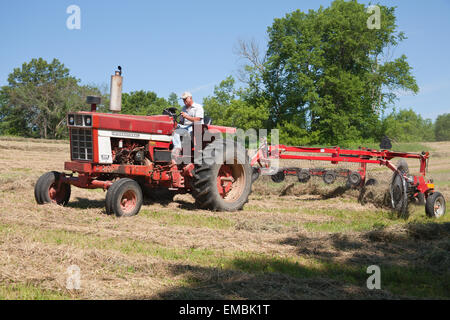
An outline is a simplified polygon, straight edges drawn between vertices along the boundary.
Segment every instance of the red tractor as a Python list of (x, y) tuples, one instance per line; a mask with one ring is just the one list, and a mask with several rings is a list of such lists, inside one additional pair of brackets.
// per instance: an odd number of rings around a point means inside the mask
[[(107, 191), (106, 198), (106, 213), (121, 216), (132, 216), (139, 212), (145, 194), (171, 200), (176, 193), (192, 193), (198, 208), (225, 211), (240, 210), (247, 201), (251, 191), (252, 171), (246, 150), (238, 142), (221, 138), (224, 133), (233, 133), (237, 129), (207, 124), (196, 125), (191, 138), (194, 146), (182, 154), (181, 163), (174, 163), (171, 156), (172, 142), (172, 135), (177, 126), (177, 116), (174, 109), (165, 110), (163, 115), (140, 116), (94, 112), (101, 99), (94, 97), (88, 97), (88, 101), (91, 105), (91, 112), (77, 112), (67, 114), (67, 121), (70, 137), (71, 161), (64, 163), (64, 170), (73, 172), (69, 174), (54, 171), (46, 173), (39, 178), (35, 186), (35, 200), (40, 204), (52, 202), (61, 205), (68, 204), (71, 192), (71, 185), (87, 189), (102, 188)], [(121, 72), (116, 72), (111, 81), (111, 111), (117, 111), (121, 106)]]

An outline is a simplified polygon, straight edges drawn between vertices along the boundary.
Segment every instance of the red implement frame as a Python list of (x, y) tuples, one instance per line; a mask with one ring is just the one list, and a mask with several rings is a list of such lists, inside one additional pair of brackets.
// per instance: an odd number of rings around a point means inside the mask
[[(333, 164), (338, 164), (339, 162), (360, 163), (360, 167), (358, 171), (361, 177), (361, 186), (365, 185), (366, 169), (367, 164), (377, 164), (385, 166), (402, 176), (410, 186), (416, 188), (415, 196), (418, 192), (424, 193), (426, 197), (434, 190), (434, 186), (431, 181), (425, 181), (427, 162), (429, 155), (428, 151), (420, 154), (401, 152), (397, 152), (386, 150), (379, 151), (362, 147), (358, 150), (341, 149), (340, 147), (297, 147), (281, 145), (269, 146), (264, 141), (256, 154), (252, 157), (251, 164), (253, 166), (260, 164), (259, 173), (264, 174), (273, 174), (281, 170), (277, 168), (271, 168), (271, 160), (284, 159), (313, 160), (311, 161), (329, 161)], [(394, 158), (401, 158), (418, 159), (420, 162), (420, 175), (412, 177), (402, 173), (391, 161)], [(283, 169), (286, 174), (294, 173), (296, 168)], [(300, 155), (303, 153), (313, 153), (313, 155)], [(287, 153), (298, 153), (296, 154), (285, 154)], [(315, 174), (320, 176), (320, 173)]]

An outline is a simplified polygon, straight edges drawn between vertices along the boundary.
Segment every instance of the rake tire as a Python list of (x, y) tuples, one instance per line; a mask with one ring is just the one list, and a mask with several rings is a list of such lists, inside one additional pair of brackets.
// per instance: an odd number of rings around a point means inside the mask
[(435, 191), (427, 197), (425, 206), (425, 210), (428, 217), (436, 218), (440, 218), (441, 217), (445, 214), (446, 208), (446, 204), (444, 196), (439, 192)]
[[(396, 172), (394, 172), (391, 179), (390, 190), (390, 198), (392, 207), (401, 217), (406, 218), (408, 215), (408, 188), (407, 183), (404, 178), (404, 177), (400, 175)], [(404, 174), (409, 174), (409, 168), (407, 162), (402, 158), (397, 164), (397, 169)]]

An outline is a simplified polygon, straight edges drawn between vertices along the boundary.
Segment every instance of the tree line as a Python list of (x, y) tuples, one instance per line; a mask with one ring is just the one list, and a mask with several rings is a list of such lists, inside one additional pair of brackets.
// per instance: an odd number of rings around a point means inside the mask
[[(364, 5), (354, 1), (334, 0), (329, 7), (304, 12), (297, 10), (275, 20), (267, 29), (268, 45), (262, 51), (254, 41), (239, 41), (236, 52), (244, 62), (238, 76), (240, 87), (233, 76), (226, 77), (203, 102), (206, 113), (212, 118), (215, 124), (238, 127), (244, 129), (255, 128), (280, 129), (280, 143), (295, 145), (321, 144), (345, 146), (356, 141), (367, 142), (377, 142), (385, 135), (397, 141), (421, 141), (450, 140), (450, 114), (439, 115), (435, 122), (423, 118), (411, 109), (387, 111), (398, 99), (399, 91), (417, 93), (419, 88), (405, 54), (393, 59), (390, 53), (407, 36), (398, 30), (394, 7), (380, 6), (381, 18), (380, 29), (368, 29), (367, 24), (368, 14)], [(23, 64), (21, 68), (15, 68), (8, 78), (8, 84), (0, 89), (0, 134), (48, 138), (66, 138), (65, 116), (68, 111), (89, 110), (84, 101), (87, 95), (103, 96), (103, 104), (99, 110), (107, 112), (108, 94), (98, 87), (82, 85), (80, 80), (70, 75), (69, 71), (57, 58), (49, 63), (41, 58)], [(123, 94), (122, 113), (142, 115), (161, 114), (164, 109), (173, 106), (180, 108), (175, 92), (166, 99), (151, 91), (137, 91)]]
[[(8, 84), (0, 89), (0, 135), (12, 135), (37, 138), (54, 139), (63, 139), (68, 137), (68, 131), (66, 125), (66, 116), (68, 112), (90, 110), (90, 106), (85, 103), (87, 96), (98, 96), (102, 97), (102, 103), (99, 107), (99, 112), (109, 112), (109, 95), (104, 89), (91, 85), (80, 85), (81, 80), (71, 76), (69, 70), (59, 60), (55, 59), (49, 63), (40, 57), (24, 64), (19, 68), (15, 68), (8, 78)], [(179, 107), (176, 94), (172, 93), (168, 100), (158, 97), (156, 93), (149, 91), (137, 91), (122, 94), (122, 113), (141, 115), (161, 114), (164, 109), (174, 106)]]

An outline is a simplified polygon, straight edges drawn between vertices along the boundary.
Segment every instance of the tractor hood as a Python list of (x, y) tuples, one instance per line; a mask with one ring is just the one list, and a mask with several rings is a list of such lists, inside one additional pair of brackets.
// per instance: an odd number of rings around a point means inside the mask
[(76, 112), (67, 114), (67, 121), (68, 127), (81, 128), (89, 128), (119, 131), (167, 135), (171, 135), (176, 127), (176, 124), (172, 117), (165, 115), (142, 116), (119, 114), (114, 114), (91, 112)]

